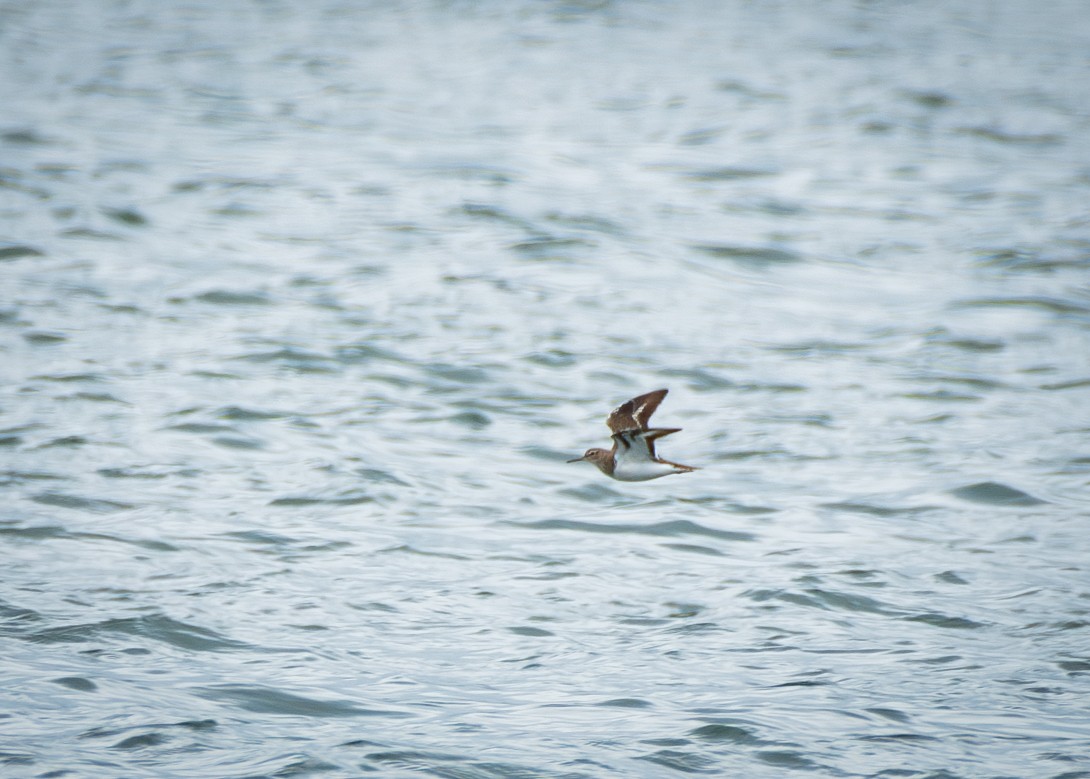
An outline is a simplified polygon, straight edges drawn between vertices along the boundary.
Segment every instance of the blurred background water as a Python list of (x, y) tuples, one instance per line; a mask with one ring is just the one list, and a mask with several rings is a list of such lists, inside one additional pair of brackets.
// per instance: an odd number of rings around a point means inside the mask
[[(0, 523), (0, 763), (4, 777), (660, 777), (677, 776), (1090, 777), (1090, 413), (1090, 30), (1084, 2), (628, 2), (58, 1), (0, 3), (0, 476), (4, 497)], [(567, 459), (608, 441), (604, 415), (625, 398), (665, 385), (672, 390), (655, 421), (686, 429), (663, 443), (662, 454), (703, 470), (640, 484), (619, 484)]]

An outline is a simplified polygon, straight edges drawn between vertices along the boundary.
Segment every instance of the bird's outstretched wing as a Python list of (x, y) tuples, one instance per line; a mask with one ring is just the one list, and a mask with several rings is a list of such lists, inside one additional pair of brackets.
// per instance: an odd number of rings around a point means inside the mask
[(668, 389), (660, 389), (636, 397), (625, 402), (612, 411), (607, 419), (607, 424), (613, 434), (635, 431), (647, 431), (649, 419), (667, 394)]
[(612, 437), (616, 443), (615, 456), (618, 462), (624, 461), (637, 462), (657, 461), (657, 456), (655, 452), (655, 441), (659, 438), (680, 431), (681, 429), (654, 428), (641, 430), (631, 430), (615, 433)]

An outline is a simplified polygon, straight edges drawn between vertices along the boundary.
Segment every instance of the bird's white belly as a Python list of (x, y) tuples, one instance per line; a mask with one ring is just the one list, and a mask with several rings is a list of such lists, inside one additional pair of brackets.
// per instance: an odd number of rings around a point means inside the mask
[(616, 464), (612, 477), (617, 480), (624, 481), (642, 481), (656, 478), (677, 472), (673, 466), (649, 460), (639, 461), (630, 461), (620, 460)]

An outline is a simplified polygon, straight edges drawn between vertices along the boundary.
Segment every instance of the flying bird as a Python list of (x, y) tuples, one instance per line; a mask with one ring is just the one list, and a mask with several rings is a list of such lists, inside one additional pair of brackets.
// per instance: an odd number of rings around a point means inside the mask
[(679, 432), (681, 428), (649, 428), (648, 423), (650, 418), (667, 394), (668, 389), (661, 389), (638, 396), (623, 403), (611, 412), (607, 420), (613, 442), (612, 449), (590, 448), (580, 457), (567, 462), (587, 461), (593, 463), (606, 475), (619, 481), (644, 481), (672, 474), (690, 472), (698, 469), (666, 460), (656, 456), (655, 441), (667, 435)]

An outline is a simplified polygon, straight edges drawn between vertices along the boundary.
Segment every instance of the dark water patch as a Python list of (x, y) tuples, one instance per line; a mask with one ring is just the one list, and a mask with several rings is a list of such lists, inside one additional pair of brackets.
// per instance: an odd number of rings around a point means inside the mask
[(713, 759), (696, 753), (670, 749), (663, 749), (649, 755), (640, 756), (635, 759), (647, 761), (681, 773), (694, 774), (707, 774), (718, 773), (718, 763)]
[(1086, 316), (1090, 315), (1090, 305), (1083, 304), (1051, 297), (1028, 297), (988, 298), (968, 299), (957, 301), (952, 304), (953, 308), (969, 309), (976, 308), (1021, 308), (1065, 315), (1073, 315)]
[(1083, 378), (1060, 382), (1040, 385), (1039, 389), (1051, 391), (1075, 389), (1082, 389), (1090, 386), (1090, 378)]
[(700, 368), (668, 369), (661, 372), (665, 376), (684, 378), (688, 380), (690, 388), (699, 391), (719, 391), (736, 387), (734, 382), (709, 370)]
[(781, 102), (787, 100), (787, 95), (781, 92), (773, 91), (748, 84), (741, 80), (735, 79), (726, 79), (715, 83), (715, 90), (732, 93), (763, 102)]
[(949, 491), (951, 495), (967, 501), (989, 505), (1004, 506), (1033, 506), (1046, 504), (1048, 502), (998, 482), (987, 481), (961, 487)]
[(769, 685), (769, 689), (775, 689), (797, 687), (821, 687), (830, 685), (832, 682), (828, 680), (808, 679), (794, 680), (773, 685)]
[(200, 191), (210, 187), (225, 191), (243, 191), (248, 190), (267, 191), (276, 189), (281, 183), (271, 179), (267, 180), (254, 179), (238, 177), (217, 176), (204, 179), (194, 179), (184, 180), (176, 183), (173, 188), (176, 192), (189, 192)]
[(799, 262), (803, 258), (797, 252), (768, 247), (752, 247), (723, 244), (692, 244), (689, 248), (719, 259), (733, 260), (761, 267), (779, 265)]
[(448, 164), (430, 166), (427, 171), (429, 174), (445, 178), (468, 181), (477, 181), (498, 186), (516, 183), (521, 177), (513, 170), (485, 164), (456, 162)]
[(964, 351), (983, 353), (1000, 351), (1007, 347), (1003, 341), (997, 340), (986, 340), (977, 338), (955, 337), (951, 336), (939, 339), (934, 339), (937, 343)]
[(932, 742), (941, 740), (934, 737), (926, 735), (913, 733), (893, 733), (889, 734), (880, 734), (857, 736), (860, 741), (883, 743), (902, 743), (925, 742)]
[(118, 304), (100, 303), (96, 306), (101, 310), (112, 313), (131, 314), (138, 314), (144, 316), (151, 316), (150, 312), (135, 305), (129, 304)]
[(1064, 140), (1064, 136), (1052, 133), (1016, 133), (993, 127), (983, 126), (958, 128), (959, 133), (1007, 145), (1019, 145), (1043, 147), (1061, 144)]
[(282, 418), (289, 415), (281, 412), (266, 411), (244, 408), (236, 406), (228, 406), (222, 408), (215, 412), (215, 416), (219, 418), (234, 421), (259, 421)]
[(857, 611), (875, 614), (892, 614), (900, 612), (890, 608), (880, 600), (861, 595), (853, 595), (849, 593), (841, 593), (813, 588), (806, 591), (829, 607), (846, 611)]
[(176, 431), (203, 434), (212, 434), (230, 432), (237, 432), (235, 427), (228, 425), (212, 423), (189, 422), (169, 426), (163, 429)]
[(450, 422), (475, 430), (481, 430), (491, 425), (492, 421), (490, 417), (478, 411), (465, 411), (453, 415), (447, 418)]
[(954, 392), (949, 390), (937, 390), (930, 392), (922, 392), (902, 393), (900, 397), (912, 400), (917, 400), (941, 402), (978, 402), (982, 400), (981, 395), (972, 395)]
[(870, 344), (859, 342), (835, 341), (820, 339), (816, 339), (784, 344), (769, 344), (765, 348), (771, 351), (802, 356), (829, 354), (833, 355), (837, 354), (858, 352), (871, 348)]
[(810, 588), (800, 592), (778, 589), (758, 589), (746, 591), (742, 596), (757, 602), (764, 602), (778, 600), (809, 608), (841, 610), (853, 612), (877, 614), (889, 616), (898, 616), (902, 613), (875, 599), (864, 596), (815, 588)]
[(488, 372), (481, 368), (470, 366), (445, 363), (432, 363), (427, 365), (425, 369), (427, 373), (436, 378), (446, 381), (462, 384), (482, 384), (491, 380)]
[(384, 470), (375, 468), (359, 468), (354, 471), (359, 477), (367, 481), (374, 482), (385, 483), (406, 487), (410, 485), (396, 476)]
[(970, 583), (954, 572), (952, 571), (945, 571), (935, 575), (933, 578), (938, 581), (948, 584), (965, 585)]
[(881, 517), (912, 516), (937, 510), (941, 507), (934, 506), (890, 507), (875, 505), (869, 503), (848, 501), (819, 504), (824, 508)]
[(37, 621), (41, 619), (41, 615), (37, 612), (31, 609), (20, 607), (4, 601), (0, 600), (0, 618), (11, 624), (26, 623)]
[(679, 544), (667, 543), (662, 545), (663, 547), (677, 551), (720, 557), (726, 556), (723, 553), (713, 548), (699, 545), (687, 544)]
[[(368, 771), (386, 772), (399, 768), (447, 779), (591, 779), (591, 775), (572, 771), (558, 772), (535, 766), (528, 766), (504, 762), (471, 760), (461, 756), (432, 752), (402, 750), (396, 751), (376, 752), (366, 755), (366, 760), (379, 765), (366, 767)], [(589, 760), (577, 760), (573, 763), (597, 764)]]
[(731, 724), (719, 723), (711, 723), (697, 728), (689, 732), (689, 736), (702, 741), (731, 743), (745, 745), (763, 743), (761, 739), (757, 738), (750, 729)]
[(235, 531), (222, 534), (223, 537), (234, 539), (250, 543), (272, 546), (289, 546), (298, 543), (298, 539), (292, 537), (274, 534), (268, 531), (260, 530), (252, 530), (248, 531)]
[(797, 752), (786, 750), (771, 750), (756, 752), (756, 757), (763, 762), (780, 768), (796, 770), (812, 770), (818, 768), (817, 764)]
[(424, 557), (430, 557), (461, 561), (466, 561), (472, 558), (459, 554), (444, 552), (436, 552), (428, 550), (419, 549), (410, 545), (403, 544), (398, 546), (388, 547), (380, 550), (381, 554), (396, 553), (401, 553)]
[(922, 381), (952, 384), (964, 386), (976, 390), (989, 390), (1006, 388), (1010, 386), (1000, 381), (974, 376), (932, 374), (934, 375), (916, 376), (910, 377), (908, 381)]
[(92, 681), (83, 677), (61, 677), (50, 680), (52, 682), (77, 691), (88, 692), (92, 692), (98, 689), (97, 685)]
[(597, 245), (596, 241), (578, 237), (540, 236), (508, 245), (509, 249), (525, 258), (541, 261), (556, 260), (569, 260), (576, 254), (576, 250), (594, 249)]
[[(678, 146), (689, 146), (689, 147), (709, 145), (717, 141), (727, 132), (727, 128), (723, 126), (700, 128), (682, 133), (677, 140)], [(631, 104), (632, 109), (644, 107), (636, 104)]]
[(285, 347), (271, 351), (254, 352), (237, 356), (231, 359), (252, 363), (265, 364), (277, 364), (300, 373), (331, 374), (339, 372), (340, 368), (336, 361), (325, 355), (292, 347)]
[(375, 611), (393, 614), (400, 613), (399, 609), (388, 604), (379, 602), (357, 603), (347, 602), (346, 605), (355, 610), (368, 612)]
[(16, 527), (8, 526), (0, 527), (0, 537), (30, 540), (39, 540), (55, 538), (69, 538), (74, 537), (64, 527), (53, 525), (40, 525), (27, 527)]
[(1064, 269), (1081, 269), (1090, 265), (1090, 259), (1081, 253), (1068, 257), (1048, 257), (1039, 250), (1008, 248), (978, 252), (979, 264), (986, 267), (996, 267), (1016, 272), (1035, 272), (1048, 273)]
[(41, 444), (36, 448), (40, 450), (52, 448), (76, 448), (90, 443), (88, 439), (79, 435), (71, 435), (53, 439)]
[(163, 541), (115, 536), (99, 533), (84, 533), (71, 533), (70, 537), (74, 539), (100, 540), (131, 545), (154, 552), (177, 552), (181, 551), (177, 546)]
[(667, 633), (677, 635), (698, 635), (725, 632), (731, 632), (728, 628), (718, 624), (709, 622), (699, 622), (697, 623), (687, 623), (678, 625), (674, 625), (668, 628)]
[(96, 403), (112, 403), (127, 406), (131, 406), (132, 404), (109, 393), (101, 392), (90, 392), (82, 391), (69, 396), (60, 397), (58, 400), (78, 400)]
[(103, 208), (102, 213), (114, 221), (128, 226), (141, 227), (148, 225), (148, 218), (134, 208)]
[(761, 197), (734, 202), (723, 207), (723, 211), (736, 212), (751, 211), (776, 217), (797, 217), (806, 213), (807, 208), (799, 202), (767, 197)]
[(244, 378), (242, 375), (210, 370), (195, 370), (186, 374), (194, 377), (212, 379), (220, 379), (239, 380)]
[(885, 719), (897, 722), (905, 723), (910, 721), (910, 717), (902, 711), (894, 709), (879, 707), (872, 707), (865, 710), (870, 713), (876, 715)]
[[(549, 571), (534, 575), (521, 575), (513, 577), (516, 580), (543, 581), (556, 581), (571, 578), (578, 578), (581, 574), (570, 571)], [(489, 559), (514, 559), (511, 555), (503, 555), (495, 556)]]
[(729, 531), (709, 528), (689, 520), (674, 520), (643, 525), (628, 523), (593, 523), (574, 520), (554, 519), (525, 523), (510, 522), (518, 527), (548, 530), (566, 530), (605, 534), (633, 534), (657, 537), (681, 537), (695, 535), (733, 542), (753, 541), (756, 537), (750, 533), (738, 531)]
[(703, 506), (707, 506), (745, 516), (757, 516), (776, 513), (778, 509), (762, 506), (753, 506), (725, 501), (721, 495), (708, 495), (695, 498), (678, 498), (678, 502)]
[(578, 363), (578, 357), (572, 353), (557, 349), (553, 349), (545, 351), (534, 352), (522, 358), (528, 362), (550, 368), (568, 368)]
[[(36, 761), (35, 757), (27, 753), (23, 753), (0, 748), (0, 765), (23, 766), (28, 766), (33, 765)], [(44, 775), (40, 773), (36, 779), (41, 779)], [(68, 775), (67, 770), (62, 774), (56, 775)]]
[(287, 507), (308, 507), (318, 505), (330, 505), (335, 506), (356, 505), (373, 502), (377, 499), (368, 494), (357, 491), (352, 491), (332, 497), (303, 496), (286, 496), (269, 501), (268, 506)]
[(42, 630), (22, 637), (33, 643), (51, 644), (64, 643), (83, 643), (107, 639), (119, 636), (133, 636), (150, 639), (189, 651), (202, 652), (215, 652), (253, 649), (250, 645), (224, 637), (214, 631), (175, 620), (162, 614), (153, 614), (140, 617), (107, 619), (101, 622), (62, 626)]
[(643, 699), (635, 698), (618, 698), (602, 701), (594, 705), (601, 707), (613, 708), (636, 709), (648, 709), (653, 707), (652, 703)]
[(627, 232), (621, 224), (605, 217), (589, 214), (566, 214), (558, 212), (550, 212), (545, 214), (544, 218), (552, 223), (559, 224), (572, 229), (617, 236), (625, 235)]
[(63, 374), (56, 374), (36, 375), (31, 377), (33, 380), (60, 383), (97, 383), (105, 380), (104, 376), (100, 374), (90, 373), (65, 373)]
[(44, 492), (31, 496), (31, 500), (39, 504), (95, 513), (109, 513), (132, 509), (137, 505), (112, 500), (91, 498), (55, 492)]
[(106, 478), (119, 479), (159, 480), (174, 476), (181, 476), (189, 478), (196, 477), (200, 473), (197, 469), (185, 468), (177, 469), (168, 467), (147, 465), (137, 466), (103, 468), (95, 472)]
[[(560, 494), (580, 500), (595, 503), (611, 503), (623, 497), (622, 493), (603, 484), (589, 483), (578, 487), (570, 487), (559, 490)], [(571, 459), (571, 455), (563, 455), (564, 459)]]
[(124, 236), (119, 234), (91, 228), (79, 227), (68, 229), (61, 231), (60, 235), (65, 238), (78, 239), (86, 239), (103, 242), (120, 242), (125, 240)]
[(209, 213), (216, 216), (225, 217), (229, 219), (242, 219), (253, 218), (265, 215), (268, 212), (253, 205), (236, 201), (228, 203), (220, 207), (210, 209)]
[(168, 739), (165, 735), (153, 732), (128, 737), (112, 745), (111, 749), (127, 751), (141, 749), (149, 747), (158, 746), (167, 743)]
[(389, 349), (377, 346), (371, 343), (355, 342), (336, 347), (333, 352), (335, 359), (339, 362), (349, 365), (367, 364), (372, 362), (379, 361), (398, 363), (408, 362), (403, 356)]
[(552, 632), (545, 629), (529, 626), (511, 626), (506, 629), (513, 634), (530, 637), (552, 637), (556, 635)]
[(33, 345), (47, 346), (62, 343), (69, 339), (65, 334), (53, 331), (29, 331), (23, 333), (22, 336), (27, 342)]
[(972, 630), (984, 628), (986, 625), (967, 618), (959, 617), (953, 617), (946, 615), (933, 612), (906, 617), (902, 617), (905, 621), (921, 623), (943, 628), (959, 630)]
[(264, 449), (266, 445), (264, 441), (253, 437), (233, 436), (216, 436), (211, 439), (212, 443), (224, 448), (246, 450), (257, 450)]
[(1057, 663), (1058, 667), (1070, 675), (1079, 676), (1090, 674), (1090, 658), (1074, 659), (1061, 661)]
[(669, 620), (663, 618), (641, 617), (628, 617), (617, 620), (618, 624), (625, 625), (629, 625), (643, 627), (656, 627), (668, 625), (670, 624)]
[(272, 302), (267, 294), (263, 292), (223, 290), (212, 290), (193, 296), (195, 301), (217, 305), (234, 306), (261, 306), (268, 305)]
[(728, 166), (723, 167), (703, 169), (682, 173), (683, 177), (691, 181), (704, 182), (735, 181), (766, 177), (777, 175), (778, 171), (768, 169), (737, 167)]
[(458, 210), (461, 214), (519, 228), (529, 233), (536, 232), (530, 221), (516, 215), (496, 204), (474, 203), (465, 203)]
[(9, 470), (0, 472), (0, 486), (6, 486), (29, 483), (40, 481), (70, 481), (69, 477), (46, 472), (28, 471), (19, 471)]
[(949, 107), (955, 103), (955, 99), (950, 95), (944, 92), (926, 90), (924, 91), (906, 90), (902, 92), (902, 97), (921, 106), (931, 109), (936, 109)]
[(405, 712), (361, 707), (348, 699), (334, 700), (325, 700), (298, 695), (264, 685), (224, 684), (195, 688), (196, 694), (207, 699), (236, 706), (247, 711), (265, 714), (322, 718), (366, 717), (374, 716), (387, 717), (408, 717), (413, 715)]
[(691, 741), (687, 738), (671, 737), (662, 737), (658, 738), (643, 739), (640, 743), (653, 746), (674, 747), (684, 747), (690, 745)]
[(57, 140), (41, 133), (36, 129), (27, 127), (8, 130), (0, 133), (0, 139), (5, 143), (14, 145), (33, 146), (55, 145)]

